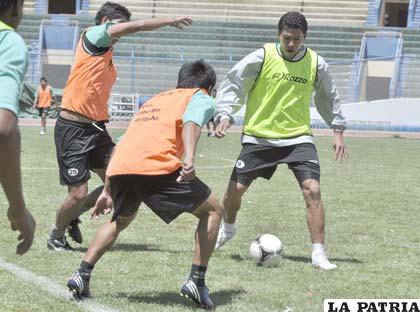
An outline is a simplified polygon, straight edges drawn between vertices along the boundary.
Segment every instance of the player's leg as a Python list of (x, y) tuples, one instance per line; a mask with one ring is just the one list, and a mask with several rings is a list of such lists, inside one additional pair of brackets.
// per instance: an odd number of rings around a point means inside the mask
[(336, 268), (336, 265), (330, 263), (325, 254), (324, 241), (325, 216), (323, 204), (321, 197), (320, 186), (320, 167), (315, 147), (311, 144), (301, 144), (300, 148), (300, 154), (306, 154), (307, 161), (301, 161), (289, 164), (289, 167), (293, 172), (301, 188), (306, 205), (306, 218), (313, 248), (312, 251), (312, 263), (322, 269), (330, 270)]
[(46, 119), (47, 117), (48, 109), (44, 108), (42, 113), (41, 116), (41, 124), (42, 128), (41, 130), (41, 134), (45, 134), (46, 132)]
[(0, 182), (2, 186), (9, 203), (9, 208), (7, 213), (13, 230), (18, 230), (23, 236), (23, 241), (19, 243), (16, 251), (19, 255), (25, 253), (31, 246), (33, 241), (35, 228), (36, 224), (30, 212), (26, 207), (23, 195), (21, 177), (21, 166), (20, 161), (21, 145), (19, 128), (16, 116), (11, 111), (0, 108)]
[(60, 184), (67, 185), (68, 191), (67, 196), (58, 209), (55, 222), (52, 227), (47, 245), (50, 249), (57, 250), (72, 250), (65, 238), (65, 232), (71, 220), (77, 217), (82, 206), (87, 196), (88, 188), (88, 182), (90, 175), (88, 153), (90, 146), (88, 146), (92, 140), (90, 139), (91, 135), (88, 124), (83, 124), (66, 120), (58, 117), (55, 128), (54, 134), (60, 178)]
[[(101, 128), (97, 129), (96, 127), (95, 130), (100, 131), (100, 135), (95, 138), (95, 143), (98, 147), (91, 150), (88, 155), (90, 168), (98, 175), (103, 182), (105, 181), (106, 171), (109, 162), (115, 145), (107, 132), (105, 127)], [(94, 206), (98, 197), (101, 193), (104, 185), (101, 185), (88, 194), (85, 201), (81, 207), (79, 213), (69, 224), (67, 230), (70, 237), (79, 244), (83, 242), (83, 236), (79, 225), (81, 222), (80, 215), (89, 210)]]
[(49, 249), (60, 251), (71, 250), (72, 249), (66, 240), (65, 235), (66, 230), (72, 220), (76, 218), (79, 214), (79, 212), (86, 198), (88, 190), (88, 181), (75, 185), (68, 186), (68, 192), (67, 196), (59, 208), (57, 212), (55, 222), (51, 230), (47, 245)]
[[(214, 249), (223, 212), (223, 207), (212, 193), (207, 200), (198, 208), (191, 213), (200, 219), (195, 234), (195, 242), (194, 257), (189, 278), (182, 287), (181, 294), (190, 298), (201, 307), (206, 308), (213, 308), (214, 304), (210, 298), (208, 289), (205, 283), (205, 277), (209, 260)], [(195, 295), (198, 293), (199, 297)]]
[(224, 221), (222, 223), (220, 228), (216, 245), (216, 249), (220, 248), (229, 240), (233, 238), (236, 232), (235, 222), (237, 214), (241, 206), (242, 201), (242, 197), (248, 189), (255, 178), (262, 177), (266, 179), (270, 179), (276, 170), (277, 164), (276, 153), (274, 148), (252, 144), (244, 144), (232, 173), (230, 182), (224, 196), (223, 202), (225, 211)]
[(130, 177), (126, 176), (111, 178), (111, 191), (114, 204), (114, 214), (111, 220), (107, 221), (99, 228), (90, 244), (86, 253), (77, 270), (68, 281), (67, 286), (72, 292), (75, 298), (86, 297), (90, 296), (89, 284), (90, 280), (90, 276), (95, 265), (104, 254), (114, 243), (118, 237), (119, 233), (125, 229), (132, 221), (135, 217), (141, 200), (135, 192), (130, 191), (137, 182)]

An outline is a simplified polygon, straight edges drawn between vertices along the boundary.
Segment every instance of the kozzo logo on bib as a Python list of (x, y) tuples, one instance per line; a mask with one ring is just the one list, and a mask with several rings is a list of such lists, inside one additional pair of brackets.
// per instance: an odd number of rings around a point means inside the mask
[(238, 160), (236, 163), (236, 167), (240, 169), (245, 167), (245, 164), (242, 160)]
[(70, 168), (69, 170), (68, 168), (68, 173), (70, 176), (74, 176), (78, 175), (79, 172), (77, 168)]
[(302, 77), (300, 77), (294, 76), (288, 73), (280, 72), (282, 73), (276, 73), (271, 77), (274, 79), (279, 80), (277, 81), (285, 80), (298, 83), (305, 84), (309, 81), (308, 80)]

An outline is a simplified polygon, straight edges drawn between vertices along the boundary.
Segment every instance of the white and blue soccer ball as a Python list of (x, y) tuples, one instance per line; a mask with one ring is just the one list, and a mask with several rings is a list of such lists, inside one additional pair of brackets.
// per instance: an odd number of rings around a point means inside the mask
[(284, 248), (283, 244), (279, 238), (274, 235), (270, 234), (263, 234), (252, 241), (250, 247), (250, 253), (251, 257), (256, 264), (268, 267), (278, 266), (283, 257), (284, 252)]

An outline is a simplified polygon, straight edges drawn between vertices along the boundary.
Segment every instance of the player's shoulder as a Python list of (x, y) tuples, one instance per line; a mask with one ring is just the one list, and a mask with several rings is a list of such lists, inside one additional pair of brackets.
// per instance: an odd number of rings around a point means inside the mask
[(12, 48), (14, 50), (22, 50), (27, 51), (27, 47), (23, 39), (19, 34), (12, 30), (4, 30), (6, 31), (1, 31), (0, 34), (1, 42), (0, 49), (8, 49)]

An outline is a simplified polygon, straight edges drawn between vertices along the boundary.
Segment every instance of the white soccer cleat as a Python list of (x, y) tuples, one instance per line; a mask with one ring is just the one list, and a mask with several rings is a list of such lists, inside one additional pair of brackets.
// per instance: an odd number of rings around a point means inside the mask
[(236, 228), (233, 229), (233, 231), (226, 231), (225, 227), (223, 222), (220, 226), (218, 235), (215, 248), (217, 250), (221, 248), (227, 241), (232, 239), (234, 236), (236, 232)]
[(331, 263), (326, 256), (324, 251), (322, 251), (318, 252), (312, 253), (312, 265), (321, 269), (326, 270), (332, 270), (337, 268), (337, 265)]

